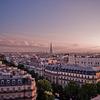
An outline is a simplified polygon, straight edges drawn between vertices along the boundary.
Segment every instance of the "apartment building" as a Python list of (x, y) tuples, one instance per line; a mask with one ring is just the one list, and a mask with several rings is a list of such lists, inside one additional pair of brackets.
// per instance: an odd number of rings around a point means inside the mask
[(62, 85), (66, 85), (69, 81), (74, 81), (80, 84), (91, 83), (96, 83), (100, 81), (100, 67), (85, 67), (77, 65), (61, 65), (53, 64), (49, 64), (45, 66), (44, 77), (49, 80), (53, 83)]
[(27, 74), (27, 72), (21, 70), (13, 67), (9, 67), (5, 65), (0, 65), (0, 100), (36, 100), (36, 88), (35, 79), (30, 76), (32, 75)]
[(76, 64), (82, 66), (94, 66), (95, 67), (100, 66), (100, 57), (98, 56), (82, 56), (76, 55), (72, 55), (68, 57), (68, 64)]

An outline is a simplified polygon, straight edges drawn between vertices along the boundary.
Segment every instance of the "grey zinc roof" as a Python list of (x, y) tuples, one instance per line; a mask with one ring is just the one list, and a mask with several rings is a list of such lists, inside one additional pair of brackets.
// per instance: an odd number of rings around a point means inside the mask
[(96, 67), (90, 66), (92, 67), (86, 66), (82, 67), (84, 66), (74, 65), (68, 65), (70, 64), (65, 65), (61, 65), (53, 64), (54, 65), (50, 64), (52, 65), (48, 65), (47, 64), (46, 69), (53, 70), (51, 69), (55, 70), (60, 69), (58, 70), (63, 69), (67, 69), (72, 70), (70, 69), (74, 70), (87, 71), (100, 71), (100, 67)]

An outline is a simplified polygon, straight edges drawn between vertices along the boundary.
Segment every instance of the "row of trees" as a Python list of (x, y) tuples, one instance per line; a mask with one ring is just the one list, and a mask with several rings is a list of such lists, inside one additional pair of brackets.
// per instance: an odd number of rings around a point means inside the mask
[[(56, 96), (59, 97), (60, 100), (89, 100), (94, 97), (98, 95), (99, 93), (100, 95), (100, 83), (94, 84), (85, 84), (81, 86), (76, 83), (71, 81), (72, 82), (70, 82), (64, 87), (60, 86), (62, 85), (55, 84), (51, 84), (47, 79), (46, 81), (43, 77), (39, 77), (37, 73), (34, 72), (34, 70), (29, 71), (28, 69), (23, 66), (25, 65), (19, 64), (17, 67), (20, 69), (24, 70), (31, 74), (34, 79), (35, 77), (37, 86), (37, 91), (38, 95), (37, 96), (37, 100), (54, 100), (54, 99)], [(13, 63), (9, 63), (6, 61), (4, 62), (10, 66), (14, 66), (16, 67)]]
[(81, 86), (80, 87), (77, 83), (73, 82), (69, 82), (64, 88), (63, 90), (64, 92), (63, 91), (64, 96), (60, 96), (62, 97), (62, 100), (71, 100), (69, 99), (76, 100), (89, 100), (94, 97), (98, 95), (96, 94), (99, 94), (98, 89), (100, 89), (100, 87), (97, 87), (100, 85), (100, 82), (99, 84), (98, 82), (99, 85), (93, 84), (85, 84)]
[[(37, 84), (38, 90), (38, 96), (37, 100), (54, 100), (54, 96), (56, 97), (58, 93), (59, 95), (59, 100), (92, 100), (90, 99), (98, 95), (99, 93), (100, 95), (100, 83), (94, 84), (85, 84), (81, 86), (76, 83), (71, 81), (72, 82), (70, 82), (64, 87), (60, 86), (62, 85), (52, 84), (48, 81), (43, 79), (44, 80), (38, 80)], [(47, 91), (52, 95), (48, 95), (44, 93)]]

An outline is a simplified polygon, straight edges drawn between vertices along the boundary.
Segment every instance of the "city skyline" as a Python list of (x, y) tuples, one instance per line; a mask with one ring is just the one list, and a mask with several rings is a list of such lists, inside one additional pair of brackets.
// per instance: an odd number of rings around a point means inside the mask
[(1, 14), (0, 19), (0, 46), (3, 48), (2, 46), (9, 46), (7, 47), (13, 46), (11, 47), (16, 46), (16, 47), (21, 46), (28, 46), (32, 47), (33, 45), (36, 50), (38, 50), (35, 48), (39, 47), (39, 50), (42, 51), (49, 46), (49, 43), (52, 42), (54, 46), (54, 47), (59, 49), (58, 51), (85, 51), (99, 51), (100, 49), (100, 39), (99, 41), (100, 33), (100, 28), (99, 30), (100, 22), (100, 12), (99, 14), (100, 5), (99, 7), (100, 1), (96, 0), (97, 1), (91, 0), (86, 0), (82, 1), (78, 0), (72, 0), (70, 1), (66, 0), (61, 1), (61, 0), (35, 0), (37, 1), (29, 0), (24, 0), (16, 1), (10, 0), (8, 1), (0, 0), (0, 10)]

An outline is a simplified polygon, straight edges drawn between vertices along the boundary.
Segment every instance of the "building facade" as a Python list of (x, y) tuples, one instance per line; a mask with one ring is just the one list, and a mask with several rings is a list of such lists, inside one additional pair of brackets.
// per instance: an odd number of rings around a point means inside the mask
[(82, 66), (94, 66), (95, 67), (100, 66), (100, 57), (94, 56), (80, 56), (72, 55), (68, 57), (68, 64), (76, 64)]
[(16, 68), (10, 67), (4, 65), (0, 65), (0, 100), (36, 100), (36, 88), (35, 79), (33, 78), (28, 74), (26, 72)]
[(50, 64), (52, 65), (48, 65), (45, 67), (44, 76), (45, 78), (49, 80), (53, 83), (63, 85), (63, 86), (65, 85), (70, 81), (74, 81), (80, 84), (91, 83), (96, 83), (100, 81), (100, 67), (83, 67), (76, 65), (60, 65), (54, 64), (56, 65), (52, 64), (54, 65)]

